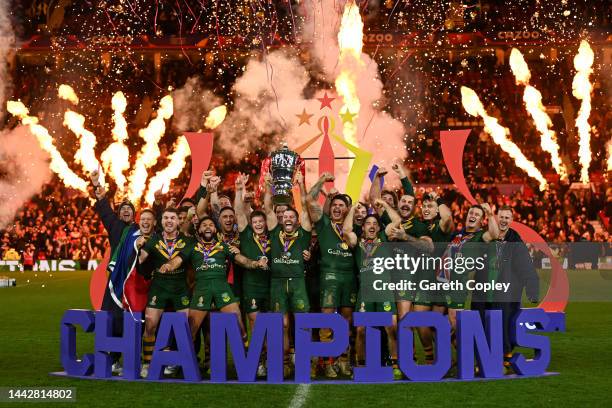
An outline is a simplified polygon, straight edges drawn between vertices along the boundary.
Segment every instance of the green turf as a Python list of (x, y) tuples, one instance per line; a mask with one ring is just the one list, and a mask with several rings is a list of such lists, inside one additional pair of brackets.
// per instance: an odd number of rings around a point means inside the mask
[[(79, 380), (51, 377), (47, 373), (61, 370), (59, 359), (59, 322), (64, 311), (70, 308), (89, 308), (89, 272), (27, 273), (5, 272), (1, 273), (18, 279), (18, 287), (0, 289), (0, 386), (25, 386), (76, 387), (78, 404), (63, 404), (70, 406), (100, 406), (161, 407), (216, 406), (221, 408), (237, 406), (288, 406), (298, 386), (245, 385), (169, 384)], [(592, 406), (607, 405), (610, 385), (609, 365), (612, 360), (612, 302), (573, 302), (567, 308), (567, 332), (552, 334), (552, 361), (549, 370), (560, 372), (558, 376), (544, 378), (462, 383), (437, 383), (373, 385), (314, 385), (310, 387), (305, 407), (410, 406), (460, 407), (473, 405), (484, 406)], [(79, 352), (91, 352), (94, 336), (80, 334), (79, 340)], [(572, 280), (586, 276), (577, 272), (571, 274)], [(60, 407), (60, 403), (48, 403)]]

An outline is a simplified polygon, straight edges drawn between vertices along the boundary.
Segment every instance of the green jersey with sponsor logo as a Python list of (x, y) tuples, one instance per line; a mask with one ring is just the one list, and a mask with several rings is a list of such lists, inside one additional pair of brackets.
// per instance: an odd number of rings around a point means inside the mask
[(181, 255), (184, 262), (189, 261), (192, 265), (195, 271), (195, 277), (196, 281), (204, 279), (225, 279), (229, 261), (230, 262), (234, 259), (234, 255), (231, 253), (227, 244), (215, 240), (209, 243), (199, 242), (194, 242), (190, 249)]
[(342, 229), (342, 224), (336, 224), (324, 213), (321, 218), (315, 224), (318, 239), (321, 251), (320, 264), (320, 269), (321, 273), (354, 274), (354, 258), (347, 242), (343, 239), (344, 235)]
[(271, 261), (269, 262), (272, 278), (285, 278), (304, 277), (305, 271), (305, 262), (303, 258), (303, 251), (309, 248), (311, 236), (311, 232), (304, 229), (300, 226), (296, 232), (291, 235), (285, 234), (280, 224), (270, 232)]
[(147, 241), (142, 248), (147, 254), (152, 263), (154, 269), (153, 278), (172, 279), (186, 279), (185, 267), (183, 266), (173, 271), (162, 274), (158, 272), (159, 268), (170, 260), (190, 250), (194, 242), (192, 238), (187, 237), (180, 232), (175, 239), (167, 239), (160, 233), (154, 233)]
[[(258, 260), (265, 256), (270, 263), (271, 244), (269, 235), (267, 234), (260, 238), (255, 233), (251, 226), (249, 224), (240, 234), (240, 249), (242, 254), (248, 258), (254, 260)], [(256, 268), (258, 269), (244, 270), (243, 281), (243, 286), (269, 288), (269, 283), (270, 273), (269, 269)]]

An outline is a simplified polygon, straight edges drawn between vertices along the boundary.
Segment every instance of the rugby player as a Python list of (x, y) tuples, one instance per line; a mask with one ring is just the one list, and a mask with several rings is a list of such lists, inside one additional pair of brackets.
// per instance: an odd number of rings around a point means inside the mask
[[(245, 193), (245, 187), (248, 181), (248, 176), (239, 173), (236, 182), (235, 209), (240, 241), (240, 250), (242, 254), (251, 259), (268, 261), (270, 257), (270, 239), (267, 228), (265, 212), (255, 210), (248, 215), (247, 203), (244, 199)], [(242, 294), (242, 302), (243, 308), (247, 313), (250, 328), (252, 333), (258, 312), (269, 312), (270, 280), (270, 272), (268, 266), (244, 271), (242, 278), (243, 289)], [(257, 373), (259, 377), (264, 377), (266, 373), (265, 365), (260, 361)], [(266, 360), (262, 356), (262, 361)]]
[(179, 223), (177, 210), (172, 208), (166, 208), (162, 215), (163, 232), (155, 234), (145, 242), (144, 236), (136, 240), (136, 245), (139, 249), (139, 265), (144, 270), (153, 270), (152, 277), (145, 314), (145, 328), (143, 338), (143, 347), (144, 363), (141, 370), (141, 376), (146, 378), (155, 342), (156, 330), (164, 310), (168, 306), (179, 312), (187, 313), (190, 301), (184, 268), (170, 269), (169, 262), (192, 245), (192, 240), (178, 231)]
[[(432, 239), (428, 235), (428, 231), (426, 225), (415, 216), (415, 199), (414, 190), (409, 180), (407, 172), (400, 162), (396, 161), (391, 167), (398, 175), (404, 189), (404, 193), (400, 198), (398, 206), (399, 214), (401, 218), (400, 222), (392, 223), (392, 228), (389, 230), (388, 237), (390, 241), (407, 241), (410, 245), (409, 251), (415, 255), (423, 253), (431, 253), (434, 248)], [(416, 295), (416, 291), (398, 291), (397, 296), (398, 319), (402, 319), (411, 309)], [(388, 215), (384, 209), (378, 209), (383, 225), (387, 225)], [(414, 280), (414, 276), (420, 275), (421, 271), (418, 271), (416, 275), (399, 276), (400, 279), (404, 279)]]
[[(497, 221), (490, 207), (487, 203), (477, 205), (472, 205), (467, 212), (465, 223), (465, 227), (461, 230), (454, 233), (443, 255), (443, 260), (447, 258), (451, 258), (455, 260), (459, 257), (469, 257), (474, 258), (483, 256), (482, 249), (473, 244), (480, 242), (490, 242), (499, 238), (499, 229)], [(471, 271), (467, 271), (460, 273), (455, 273), (453, 268), (446, 268), (442, 267), (437, 274), (437, 280), (441, 282), (449, 282), (453, 281), (462, 283), (463, 289), (446, 291), (445, 295), (449, 321), (451, 325), (452, 334), (454, 343), (456, 325), (456, 320), (457, 312), (464, 309), (468, 294), (465, 284)], [(483, 229), (483, 221), (486, 216), (488, 223), (487, 230)]]
[[(264, 205), (269, 232), (271, 261), (270, 266), (271, 279), (270, 284), (270, 303), (272, 311), (283, 313), (285, 359), (284, 364), (284, 374), (287, 378), (292, 370), (289, 352), (289, 313), (309, 312), (310, 307), (305, 278), (306, 267), (304, 258), (309, 248), (311, 236), (311, 225), (308, 211), (303, 211), (300, 225), (300, 217), (297, 211), (290, 207), (283, 212), (282, 221), (279, 225), (272, 203), (271, 178), (268, 174), (265, 179), (265, 186)], [(302, 199), (303, 209), (306, 205), (305, 200), (306, 193), (302, 174), (298, 172), (296, 176)]]
[(195, 287), (189, 307), (188, 313), (191, 331), (194, 339), (207, 313), (212, 310), (218, 309), (222, 312), (236, 314), (243, 338), (246, 339), (246, 331), (242, 322), (238, 302), (226, 278), (227, 263), (232, 259), (238, 264), (248, 269), (267, 268), (267, 259), (262, 258), (257, 261), (249, 259), (242, 254), (231, 251), (229, 245), (219, 240), (215, 223), (211, 217), (205, 216), (200, 222), (196, 235), (197, 241), (192, 241), (192, 245), (185, 250), (167, 264), (167, 270), (172, 271), (176, 270), (183, 264), (190, 263), (195, 271)]
[[(423, 220), (427, 227), (427, 233), (434, 243), (435, 247), (432, 255), (435, 257), (441, 257), (446, 245), (441, 243), (446, 243), (450, 242), (451, 234), (455, 227), (450, 209), (434, 191), (424, 195), (422, 200), (421, 213)], [(435, 311), (444, 314), (446, 308), (444, 303), (438, 296), (436, 292), (417, 290), (416, 298), (413, 304), (413, 310), (417, 312), (424, 311)], [(433, 332), (430, 327), (418, 327), (417, 330), (422, 345), (425, 356), (425, 360), (427, 364), (432, 364), (434, 359), (433, 350)], [(428, 276), (421, 276), (420, 279), (432, 280), (434, 274), (425, 268), (424, 271)]]
[[(372, 257), (379, 248), (382, 243), (387, 241), (386, 233), (381, 228), (381, 222), (376, 214), (366, 215), (364, 222), (361, 237), (353, 231), (353, 218), (363, 205), (359, 203), (349, 210), (344, 225), (344, 231), (347, 236), (349, 245), (354, 251), (357, 266), (361, 277), (372, 273)], [(384, 327), (387, 334), (388, 347), (393, 367), (394, 376), (397, 380), (403, 378), (397, 362), (397, 343), (396, 339), (397, 323), (397, 312), (394, 294), (389, 294), (388, 299), (381, 302), (369, 301), (365, 284), (368, 279), (362, 278), (356, 307), (359, 312), (392, 312), (392, 326)], [(361, 366), (365, 365), (365, 328), (361, 325), (357, 330), (356, 342), (357, 356), (357, 363)], [(375, 207), (384, 207), (392, 221), (399, 222), (400, 216), (386, 201), (379, 199), (374, 203)], [(389, 224), (386, 228), (391, 229), (393, 224)]]
[[(330, 199), (330, 215), (325, 214), (320, 204), (314, 199), (312, 194), (308, 194), (306, 204), (311, 219), (314, 224), (320, 248), (320, 275), (321, 309), (323, 313), (334, 313), (338, 311), (349, 323), (351, 327), (352, 314), (357, 298), (357, 285), (354, 258), (349, 246), (348, 239), (344, 233), (344, 223), (350, 204), (349, 199), (344, 194), (337, 194)], [(338, 365), (342, 375), (348, 376), (352, 374), (348, 353), (343, 353), (338, 360)], [(333, 366), (333, 359), (327, 359), (325, 366), (325, 375), (329, 378), (336, 378), (337, 374)], [(331, 340), (331, 330), (322, 328), (319, 332), (322, 343)], [(333, 176), (325, 173), (322, 177), (327, 181), (333, 181)]]

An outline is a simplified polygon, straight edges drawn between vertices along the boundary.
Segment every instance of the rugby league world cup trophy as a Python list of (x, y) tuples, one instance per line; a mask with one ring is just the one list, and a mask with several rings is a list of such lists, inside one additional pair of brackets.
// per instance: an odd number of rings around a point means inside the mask
[(293, 201), (293, 197), (292, 190), (296, 172), (301, 171), (304, 175), (305, 171), (304, 160), (295, 152), (289, 149), (284, 141), (280, 148), (272, 152), (263, 162), (261, 167), (260, 186), (264, 186), (265, 175), (270, 174), (272, 181), (272, 191), (274, 204), (279, 204), (292, 205)]

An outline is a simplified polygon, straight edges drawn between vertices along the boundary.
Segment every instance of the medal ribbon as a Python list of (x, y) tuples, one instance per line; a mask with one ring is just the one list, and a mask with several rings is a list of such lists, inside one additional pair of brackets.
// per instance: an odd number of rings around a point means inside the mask
[(210, 246), (212, 244), (210, 243), (200, 243), (203, 255), (205, 261), (212, 256), (217, 253), (221, 250), (221, 245), (217, 240), (214, 245)]
[(253, 234), (253, 238), (258, 247), (262, 253), (263, 256), (266, 256), (266, 253), (270, 251), (269, 245), (270, 243), (269, 239), (267, 235), (263, 236), (266, 238), (262, 241), (256, 234)]
[(342, 224), (336, 223), (334, 223), (334, 231), (336, 235), (337, 235), (341, 242), (345, 242), (343, 233), (343, 229)]
[(176, 242), (178, 238), (178, 237), (169, 241), (164, 237), (162, 236), (163, 241), (168, 255), (168, 259), (172, 259), (172, 257), (175, 247)]
[(367, 265), (367, 260), (372, 256), (373, 256), (376, 251), (380, 245), (381, 241), (379, 237), (369, 242), (364, 240), (362, 243), (365, 254), (364, 261), (363, 259), (364, 266)]
[[(294, 233), (293, 235), (289, 236), (283, 231), (279, 234), (280, 241), (283, 246), (283, 252), (288, 252), (288, 251), (298, 238), (298, 233)], [(285, 237), (287, 237), (290, 239), (287, 241), (285, 241)]]

